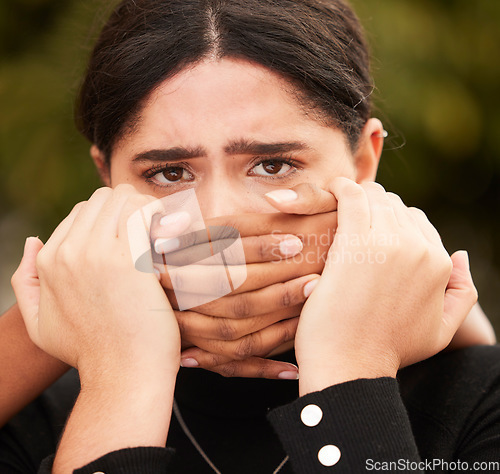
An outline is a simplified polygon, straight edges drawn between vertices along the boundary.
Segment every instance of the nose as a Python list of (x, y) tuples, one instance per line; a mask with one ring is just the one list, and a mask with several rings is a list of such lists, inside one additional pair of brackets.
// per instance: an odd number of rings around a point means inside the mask
[(242, 185), (237, 185), (226, 179), (216, 180), (218, 181), (207, 182), (197, 188), (196, 193), (198, 200), (204, 219), (222, 216), (248, 213), (273, 212), (273, 209), (261, 194), (248, 189)]

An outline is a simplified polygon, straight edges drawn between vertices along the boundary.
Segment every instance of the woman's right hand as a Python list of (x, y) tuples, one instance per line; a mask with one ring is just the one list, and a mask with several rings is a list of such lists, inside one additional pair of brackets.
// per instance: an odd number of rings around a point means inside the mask
[(30, 337), (41, 349), (78, 369), (82, 387), (58, 447), (52, 471), (56, 474), (70, 472), (112, 451), (135, 446), (165, 446), (170, 420), (176, 376), (180, 359), (180, 333), (174, 314), (162, 287), (153, 273), (143, 273), (135, 268), (130, 244), (143, 248), (150, 248), (148, 222), (128, 228), (128, 221), (131, 214), (153, 201), (152, 197), (140, 195), (130, 185), (119, 185), (115, 189), (103, 188), (97, 190), (88, 201), (78, 204), (52, 235), (45, 246), (37, 239), (28, 239), (23, 260), (11, 281)]
[[(134, 211), (155, 200), (138, 193), (130, 185), (120, 185), (114, 189), (99, 188), (87, 202), (79, 203), (58, 227), (44, 246), (38, 239), (28, 238), (24, 257), (11, 281), (30, 337), (36, 345), (49, 354), (79, 369), (82, 382), (108, 369), (134, 367), (147, 361), (162, 365), (162, 369), (176, 373), (179, 367), (180, 341), (179, 330), (173, 311), (161, 286), (153, 273), (142, 273), (134, 267), (129, 245), (128, 218)], [(149, 243), (148, 229), (135, 229), (132, 238)]]

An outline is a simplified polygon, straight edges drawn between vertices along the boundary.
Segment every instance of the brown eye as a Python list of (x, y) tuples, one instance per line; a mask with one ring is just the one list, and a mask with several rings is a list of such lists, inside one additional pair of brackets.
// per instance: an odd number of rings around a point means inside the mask
[(176, 182), (174, 181), (179, 181), (183, 176), (184, 169), (179, 167), (175, 168), (169, 168), (162, 172), (163, 176), (169, 181)]
[(287, 174), (293, 167), (289, 164), (284, 161), (276, 160), (269, 160), (261, 162), (252, 169), (252, 174), (260, 176), (264, 176), (283, 175)]
[(166, 167), (166, 168), (152, 176), (152, 179), (158, 183), (163, 185), (167, 185), (173, 183), (177, 183), (189, 181), (193, 181), (194, 177), (188, 170), (182, 167)]
[(270, 162), (263, 163), (263, 168), (267, 173), (272, 174), (276, 174), (280, 172), (283, 166), (283, 162), (273, 161), (268, 161)]

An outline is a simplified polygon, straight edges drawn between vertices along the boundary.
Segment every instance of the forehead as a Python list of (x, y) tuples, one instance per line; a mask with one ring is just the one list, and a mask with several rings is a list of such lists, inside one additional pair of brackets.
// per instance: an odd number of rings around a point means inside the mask
[(308, 118), (299, 105), (293, 93), (292, 86), (278, 74), (262, 66), (244, 60), (226, 59), (202, 62), (185, 69), (175, 76), (162, 82), (150, 95), (146, 101), (134, 131), (125, 137), (122, 144), (132, 148), (165, 144), (169, 143), (175, 146), (222, 146), (228, 141), (241, 139), (261, 141), (279, 140), (288, 140), (295, 135), (306, 136), (318, 140), (325, 127), (315, 120)]

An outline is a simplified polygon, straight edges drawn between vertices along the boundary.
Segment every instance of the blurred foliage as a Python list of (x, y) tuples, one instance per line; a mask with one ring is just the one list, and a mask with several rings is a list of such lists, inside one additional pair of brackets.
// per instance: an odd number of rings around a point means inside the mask
[[(449, 251), (467, 247), (470, 253), (473, 272), (483, 306), (500, 331), (500, 312), (498, 302), (500, 291), (500, 162), (500, 97), (500, 2), (489, 0), (351, 0), (366, 29), (372, 47), (374, 60), (376, 116), (382, 118), (389, 133), (378, 179), (387, 188), (401, 195), (407, 203), (424, 209), (440, 232)], [(88, 154), (89, 144), (77, 134), (72, 121), (73, 102), (91, 45), (113, 2), (101, 0), (1, 0), (0, 12), (0, 221), (8, 219), (14, 212), (23, 216), (28, 231), (45, 239), (76, 202), (87, 198), (99, 182)]]

